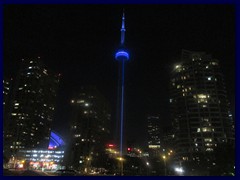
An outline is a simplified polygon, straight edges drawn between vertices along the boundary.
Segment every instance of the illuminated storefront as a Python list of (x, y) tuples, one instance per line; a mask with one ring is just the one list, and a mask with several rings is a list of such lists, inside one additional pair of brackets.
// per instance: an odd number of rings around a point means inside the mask
[(11, 158), (8, 164), (9, 169), (10, 168), (15, 168), (19, 169), (24, 168), (22, 169), (51, 170), (55, 170), (60, 169), (63, 163), (64, 153), (64, 149), (65, 143), (61, 137), (56, 133), (55, 132), (51, 132), (50, 141), (47, 149), (37, 148), (39, 149), (25, 149), (19, 150), (16, 156)]
[[(60, 169), (63, 162), (64, 155), (64, 151), (60, 150), (43, 150), (39, 149), (37, 150), (20, 150), (18, 154), (18, 159), (22, 159), (23, 163), (23, 167), (22, 168), (36, 169), (49, 170), (55, 170)], [(20, 168), (18, 165), (17, 168)]]

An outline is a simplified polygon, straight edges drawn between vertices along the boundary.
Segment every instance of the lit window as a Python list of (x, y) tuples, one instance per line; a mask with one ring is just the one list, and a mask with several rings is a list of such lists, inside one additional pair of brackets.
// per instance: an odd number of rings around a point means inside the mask
[(206, 148), (206, 151), (213, 151), (213, 148)]
[(206, 95), (202, 94), (198, 94), (198, 98), (202, 99), (206, 98)]
[(211, 132), (211, 128), (207, 127), (205, 127), (201, 129), (203, 130), (201, 131), (206, 132)]
[(15, 106), (19, 106), (19, 103), (15, 103)]
[(197, 95), (198, 99), (198, 103), (207, 103), (208, 102), (207, 99), (208, 98), (211, 96), (203, 94), (199, 94)]
[(182, 66), (180, 65), (176, 65), (175, 68), (176, 69), (180, 68)]
[(204, 118), (203, 121), (208, 122), (209, 120), (210, 119)]
[(205, 138), (204, 141), (207, 142), (212, 142), (212, 139), (210, 138)]
[(178, 89), (182, 86), (179, 85), (177, 85), (177, 89)]
[(16, 116), (17, 114), (16, 113), (12, 113), (12, 116)]
[(48, 75), (47, 72), (47, 70), (45, 68), (43, 71), (44, 74)]
[(82, 100), (78, 100), (77, 103), (84, 103), (86, 101)]
[(181, 72), (182, 70), (182, 65), (175, 65), (175, 69), (177, 72)]
[(212, 65), (218, 65), (218, 63), (216, 62), (211, 62)]

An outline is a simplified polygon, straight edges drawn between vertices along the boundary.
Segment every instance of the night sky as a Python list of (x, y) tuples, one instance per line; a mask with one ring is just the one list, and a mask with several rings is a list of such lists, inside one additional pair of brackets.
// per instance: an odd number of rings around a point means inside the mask
[(67, 127), (70, 115), (70, 100), (80, 87), (86, 85), (95, 85), (110, 102), (112, 110), (112, 123), (116, 118), (117, 85), (118, 79), (118, 64), (113, 58), (120, 42), (120, 33), (122, 9), (125, 8), (126, 26), (126, 46), (129, 51), (131, 59), (126, 66), (126, 85), (125, 89), (126, 115), (126, 127), (128, 139), (133, 140), (142, 145), (146, 140), (146, 115), (159, 115), (164, 126), (170, 125), (169, 104), (169, 73), (173, 65), (181, 55), (181, 49), (196, 51), (205, 51), (220, 60), (222, 70), (226, 79), (226, 84), (233, 113), (235, 112), (235, 13), (234, 6), (228, 5), (110, 5), (5, 5), (4, 10), (4, 75), (14, 77), (18, 68), (21, 58), (40, 56), (49, 69), (62, 74), (61, 78), (56, 110), (56, 118), (54, 122), (54, 128), (67, 139), (68, 135)]

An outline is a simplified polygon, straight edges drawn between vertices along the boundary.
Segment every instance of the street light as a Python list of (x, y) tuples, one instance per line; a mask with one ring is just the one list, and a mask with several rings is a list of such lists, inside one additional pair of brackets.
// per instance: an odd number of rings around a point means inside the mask
[(164, 154), (162, 157), (164, 161), (164, 167), (165, 177), (167, 173), (166, 172), (166, 156)]
[(149, 166), (150, 166), (149, 162), (146, 162), (147, 168), (147, 175), (149, 175)]
[(120, 165), (120, 175), (123, 176), (123, 162), (125, 159), (121, 157), (118, 157), (117, 160), (119, 161)]

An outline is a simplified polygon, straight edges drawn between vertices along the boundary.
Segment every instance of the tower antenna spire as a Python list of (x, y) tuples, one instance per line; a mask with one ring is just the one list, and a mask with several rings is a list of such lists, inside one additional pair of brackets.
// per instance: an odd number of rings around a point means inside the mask
[(125, 25), (125, 17), (124, 8), (123, 11), (122, 20), (121, 33), (121, 45), (124, 45), (125, 39), (125, 30), (126, 32)]

